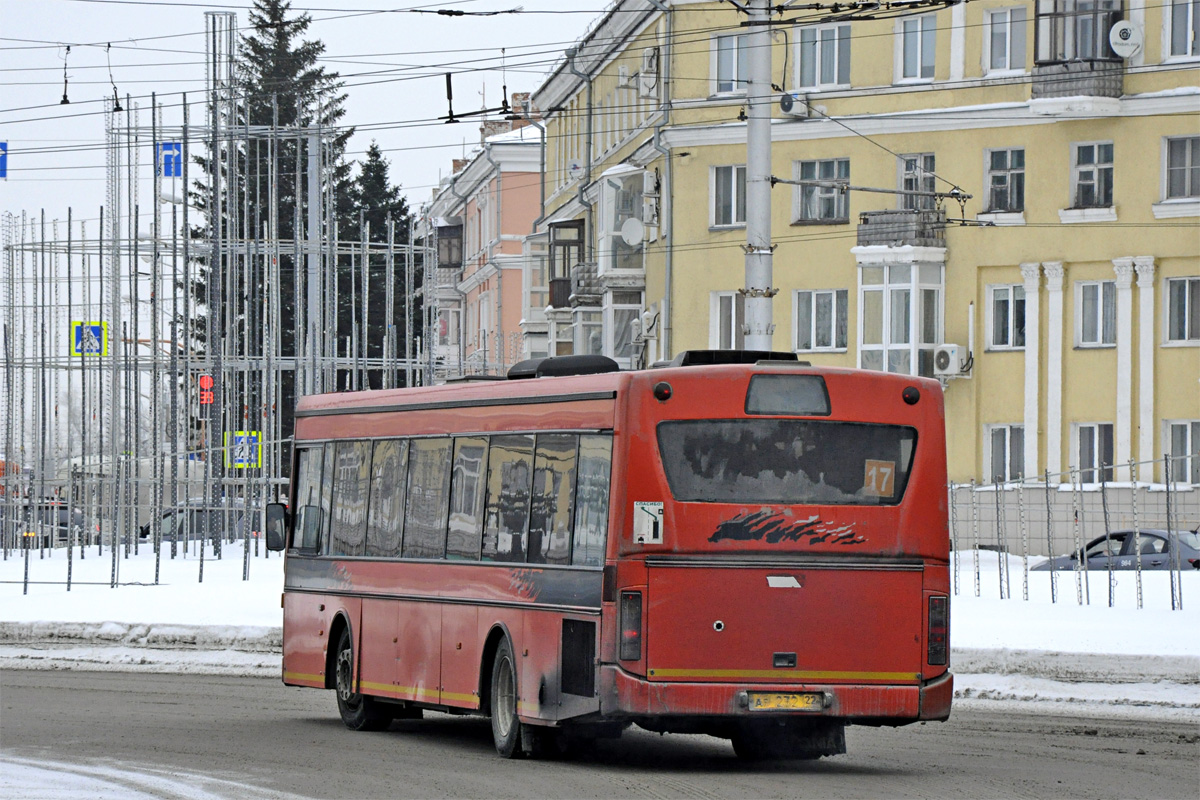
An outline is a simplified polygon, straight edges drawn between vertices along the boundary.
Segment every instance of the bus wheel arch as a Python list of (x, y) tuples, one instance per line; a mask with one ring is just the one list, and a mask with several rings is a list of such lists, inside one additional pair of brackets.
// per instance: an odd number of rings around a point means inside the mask
[(495, 656), (502, 640), (507, 640), (511, 644), (512, 638), (506, 626), (502, 623), (497, 623), (489, 630), (482, 652), (479, 676), (479, 686), (480, 710), (489, 713), (491, 698), (491, 680)]
[(338, 611), (330, 622), (328, 636), (326, 640), (325, 665), (324, 677), (325, 677), (325, 689), (336, 689), (337, 652), (343, 631), (351, 630), (349, 621), (344, 613)]

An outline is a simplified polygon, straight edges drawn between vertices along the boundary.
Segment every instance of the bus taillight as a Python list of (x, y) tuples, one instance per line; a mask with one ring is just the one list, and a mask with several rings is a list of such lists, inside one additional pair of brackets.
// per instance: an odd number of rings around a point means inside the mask
[(620, 634), (619, 659), (629, 661), (635, 661), (640, 659), (641, 653), (642, 629), (642, 595), (640, 591), (622, 591), (620, 595), (619, 611), (620, 627)]
[(948, 623), (949, 601), (947, 596), (931, 596), (929, 600), (928, 615), (928, 653), (927, 662), (931, 665), (946, 665), (948, 661)]

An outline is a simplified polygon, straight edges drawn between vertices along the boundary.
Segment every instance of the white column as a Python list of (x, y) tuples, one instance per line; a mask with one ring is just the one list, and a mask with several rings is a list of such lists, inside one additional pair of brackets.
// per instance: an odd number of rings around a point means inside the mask
[(1063, 282), (1065, 270), (1061, 261), (1042, 262), (1045, 273), (1048, 298), (1048, 322), (1046, 379), (1046, 426), (1045, 430), (1046, 450), (1046, 468), (1051, 474), (1052, 480), (1061, 480), (1058, 474), (1062, 471), (1061, 453), (1063, 448), (1062, 429), (1062, 387), (1063, 383), (1062, 364), (1064, 323), (1063, 312)]
[(1039, 397), (1040, 320), (1039, 316), (1040, 298), (1040, 265), (1035, 262), (1019, 264), (1024, 281), (1025, 302), (1024, 397), (1024, 463), (1021, 472), (1026, 479), (1035, 479), (1038, 473), (1039, 438), (1038, 433), (1039, 411)]
[[(1133, 259), (1137, 277), (1139, 310), (1138, 355), (1138, 450), (1136, 458), (1140, 461), (1152, 460), (1158, 455), (1154, 448), (1154, 435), (1157, 428), (1154, 415), (1155, 395), (1154, 368), (1155, 341), (1154, 310), (1154, 291), (1155, 259), (1151, 256), (1140, 256)], [(1142, 472), (1148, 480), (1153, 480), (1154, 470)]]
[(1116, 277), (1116, 342), (1117, 356), (1116, 379), (1116, 417), (1114, 427), (1114, 457), (1115, 465), (1114, 476), (1118, 479), (1130, 480), (1127, 463), (1132, 453), (1132, 284), (1134, 270), (1132, 257), (1124, 257), (1113, 260)]
[(963, 80), (965, 69), (966, 8), (964, 3), (953, 5), (951, 11), (950, 52), (950, 81)]
[[(1129, 0), (1128, 9), (1128, 19), (1132, 23), (1144, 33), (1146, 29), (1145, 24), (1146, 13), (1145, 8), (1146, 4), (1145, 0)], [(1142, 66), (1145, 62), (1145, 47), (1143, 46), (1129, 61), (1129, 66)], [(1170, 14), (1170, 3), (1164, 4), (1164, 12)]]

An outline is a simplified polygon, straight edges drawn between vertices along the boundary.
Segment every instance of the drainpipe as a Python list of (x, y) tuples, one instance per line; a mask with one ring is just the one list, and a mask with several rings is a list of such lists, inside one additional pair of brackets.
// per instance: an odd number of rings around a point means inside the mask
[(672, 354), (671, 345), (673, 306), (673, 243), (671, 239), (673, 232), (673, 163), (671, 149), (662, 143), (662, 131), (670, 122), (671, 103), (668, 89), (669, 83), (670, 47), (673, 33), (673, 16), (669, 8), (659, 0), (650, 0), (651, 4), (666, 16), (666, 35), (659, 60), (659, 84), (662, 97), (660, 122), (654, 126), (653, 147), (664, 157), (664, 181), (659, 191), (660, 201), (660, 238), (666, 242), (664, 270), (664, 300), (665, 308), (662, 313), (663, 325), (660, 340), (660, 357), (665, 360), (670, 359)]
[(545, 184), (546, 162), (546, 140), (545, 127), (533, 118), (531, 114), (531, 103), (527, 98), (522, 105), (523, 114), (527, 121), (539, 130), (540, 138), (540, 179), (539, 183), (540, 193), (540, 200), (539, 215), (533, 222), (531, 232), (533, 234), (537, 233), (539, 225), (545, 220)]
[[(497, 340), (495, 351), (497, 370), (497, 374), (502, 374), (503, 363), (502, 356), (503, 352), (504, 328), (502, 313), (503, 304), (502, 300), (503, 290), (503, 271), (501, 266), (497, 264), (496, 316)], [(484, 141), (484, 156), (495, 172), (497, 189), (494, 197), (496, 228), (493, 239), (498, 239), (501, 235), (502, 208), (501, 204), (502, 190), (502, 177), (500, 165), (492, 156), (492, 144)], [(492, 252), (489, 246), (489, 260), (492, 260)]]
[[(569, 67), (572, 74), (587, 82), (587, 100), (585, 150), (585, 175), (577, 193), (577, 199), (588, 211), (589, 233), (594, 233), (593, 204), (584, 197), (585, 190), (590, 185), (591, 181), (593, 154), (593, 84), (590, 76), (578, 70), (576, 66), (576, 59), (578, 48), (572, 47), (566, 51)], [(586, 240), (587, 246), (591, 246), (591, 235)]]

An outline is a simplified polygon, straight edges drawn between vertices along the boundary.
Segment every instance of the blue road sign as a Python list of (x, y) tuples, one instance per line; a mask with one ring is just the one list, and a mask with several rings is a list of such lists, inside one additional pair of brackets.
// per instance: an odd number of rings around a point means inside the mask
[(161, 142), (159, 146), (159, 162), (160, 174), (164, 177), (182, 177), (182, 159), (181, 144), (177, 142)]
[(70, 356), (108, 356), (107, 322), (79, 321), (72, 321), (71, 349)]
[(261, 437), (261, 431), (234, 431), (231, 436), (230, 432), (225, 433), (224, 440), (226, 457), (225, 461), (228, 468), (257, 468), (262, 466)]
[(0, 179), (6, 179), (7, 175), (7, 152), (8, 142), (0, 142)]

